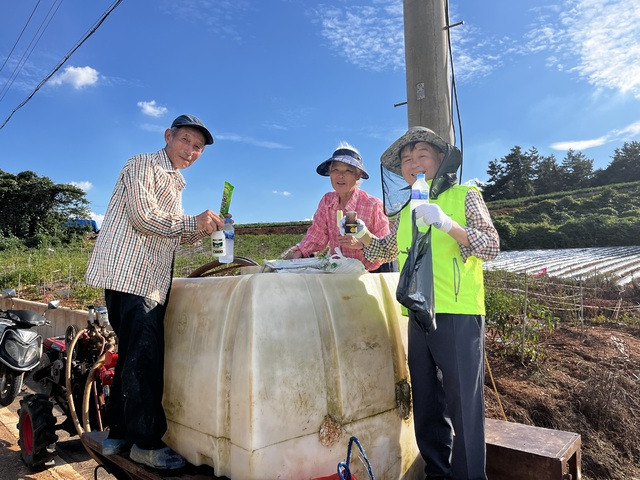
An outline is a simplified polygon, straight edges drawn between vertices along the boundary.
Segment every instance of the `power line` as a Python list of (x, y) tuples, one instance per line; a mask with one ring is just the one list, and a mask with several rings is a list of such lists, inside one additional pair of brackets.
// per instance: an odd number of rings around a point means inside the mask
[(38, 0), (38, 1), (35, 6), (23, 28), (18, 38), (11, 49), (11, 50), (7, 56), (3, 64), (0, 68), (1, 73), (8, 60), (11, 56), (15, 48), (16, 47), (30, 22), (34, 14), (38, 7), (41, 0)]
[[(457, 114), (457, 118), (459, 137), (460, 150), (461, 154), (460, 175), (459, 182), (462, 182), (462, 176), (464, 160), (464, 145), (462, 131), (461, 117), (458, 99), (458, 95), (456, 83), (455, 70), (453, 60), (451, 37), (450, 30), (453, 27), (463, 24), (463, 22), (458, 22), (450, 26), (449, 1), (445, 0), (446, 20), (447, 24), (446, 31), (447, 39), (451, 70), (451, 85), (454, 101), (455, 99), (455, 109)], [(455, 143), (455, 124), (454, 126), (454, 145)], [(452, 113), (453, 111), (453, 104), (452, 106)]]
[(89, 37), (93, 35), (111, 13), (121, 4), (123, 0), (116, 0), (111, 6), (85, 35), (65, 56), (58, 64), (35, 88), (28, 97), (17, 106), (0, 126), (0, 130), (5, 126), (16, 112), (18, 110), (23, 107), (48, 80), (58, 71), (75, 52)]
[[(26, 62), (33, 52), (49, 25), (53, 18), (56, 14), (63, 0), (56, 0), (51, 6), (45, 17), (41, 23), (22, 56), (11, 75), (0, 92), (0, 102), (2, 101), (15, 81)], [(55, 6), (55, 12), (51, 13)]]

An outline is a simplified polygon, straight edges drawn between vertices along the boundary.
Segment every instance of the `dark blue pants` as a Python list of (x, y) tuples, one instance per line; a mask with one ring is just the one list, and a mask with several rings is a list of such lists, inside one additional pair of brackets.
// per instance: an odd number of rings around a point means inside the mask
[(165, 306), (147, 298), (131, 294), (109, 290), (105, 290), (105, 298), (110, 322), (118, 338), (118, 360), (106, 412), (107, 419), (110, 429), (110, 438), (124, 438), (143, 449), (155, 449), (165, 447), (162, 438), (167, 428), (166, 418), (162, 405), (164, 357), (164, 324)]
[(372, 271), (369, 272), (371, 273), (380, 273), (397, 272), (398, 270), (397, 261), (393, 261), (393, 262), (384, 263), (379, 267), (376, 269)]
[(408, 360), (411, 378), (415, 432), (418, 446), (422, 456), (426, 463), (425, 472), (428, 479), (485, 480), (486, 455), (484, 421), (484, 317), (479, 315), (436, 314), (437, 329), (427, 334), (413, 323), (409, 322)]

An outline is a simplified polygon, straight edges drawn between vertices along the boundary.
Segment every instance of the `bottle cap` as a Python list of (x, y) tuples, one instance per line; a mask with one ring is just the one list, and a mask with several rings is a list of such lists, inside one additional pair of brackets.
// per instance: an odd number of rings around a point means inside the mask
[(231, 218), (229, 217), (225, 217), (225, 223), (231, 223)]
[(423, 179), (425, 178), (425, 174), (423, 173), (419, 173), (415, 176), (418, 178), (422, 178)]

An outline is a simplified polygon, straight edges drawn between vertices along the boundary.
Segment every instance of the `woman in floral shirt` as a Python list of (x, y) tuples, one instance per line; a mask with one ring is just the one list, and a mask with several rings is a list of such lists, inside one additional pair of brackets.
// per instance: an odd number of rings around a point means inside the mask
[(338, 226), (338, 210), (344, 212), (353, 211), (357, 212), (357, 217), (363, 221), (371, 233), (378, 237), (383, 237), (389, 234), (389, 224), (381, 200), (366, 193), (358, 187), (362, 179), (368, 179), (369, 175), (365, 169), (360, 155), (356, 148), (342, 141), (330, 158), (321, 163), (316, 170), (321, 176), (329, 176), (334, 190), (325, 194), (320, 201), (313, 218), (313, 222), (302, 241), (289, 252), (288, 258), (303, 258), (324, 250), (328, 247), (331, 254), (338, 246), (344, 256), (360, 260), (368, 271), (390, 271), (388, 264), (383, 264), (382, 260), (367, 260), (362, 253), (363, 243), (353, 235), (342, 235)]

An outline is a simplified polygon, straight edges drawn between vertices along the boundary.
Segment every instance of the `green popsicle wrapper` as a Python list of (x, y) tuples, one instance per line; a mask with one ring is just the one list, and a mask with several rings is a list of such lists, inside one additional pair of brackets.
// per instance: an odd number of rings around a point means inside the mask
[(229, 213), (229, 209), (232, 195), (234, 188), (235, 187), (228, 182), (229, 181), (225, 181), (223, 190), (222, 203), (221, 201), (220, 213), (222, 217)]

